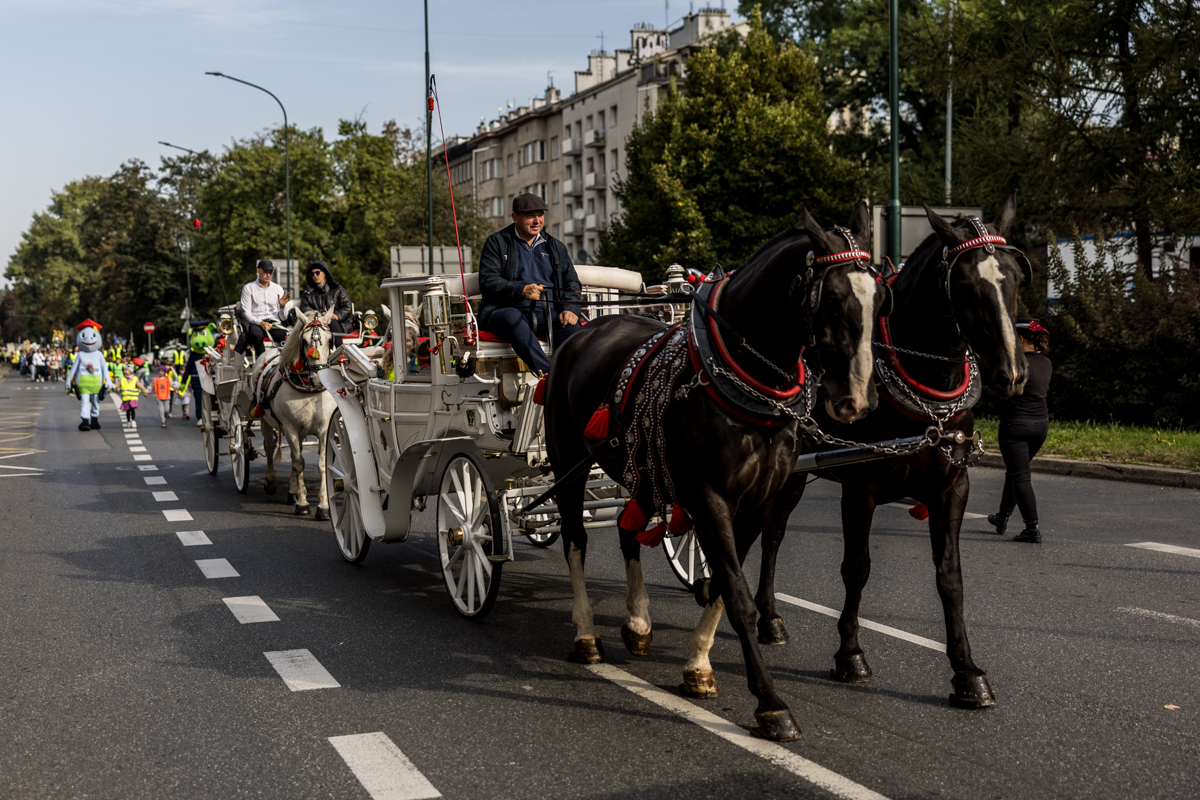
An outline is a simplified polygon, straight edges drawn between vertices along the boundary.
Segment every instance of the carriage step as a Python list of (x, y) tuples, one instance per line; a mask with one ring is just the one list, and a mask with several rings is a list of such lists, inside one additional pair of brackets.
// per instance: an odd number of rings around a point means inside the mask
[(490, 563), (497, 564), (504, 563), (508, 561), (513, 560), (507, 555), (503, 554), (501, 555), (488, 555), (487, 558)]

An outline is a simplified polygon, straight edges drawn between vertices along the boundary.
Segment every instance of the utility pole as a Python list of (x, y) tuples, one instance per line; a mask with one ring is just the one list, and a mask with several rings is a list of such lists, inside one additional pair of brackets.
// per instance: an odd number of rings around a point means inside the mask
[(952, 32), (954, 0), (949, 0), (948, 49), (949, 67), (946, 106), (945, 139), (945, 206), (951, 206), (952, 170), (953, 77), (952, 73), (953, 63)]
[(889, 90), (891, 137), (891, 197), (888, 206), (888, 217), (887, 254), (894, 266), (899, 263), (901, 250), (900, 166), (899, 161), (900, 152), (899, 131), (899, 38), (898, 34), (899, 20), (898, 0), (889, 0), (890, 66), (890, 85)]
[(432, 120), (433, 112), (433, 93), (431, 83), (430, 56), (429, 47), (429, 29), (428, 0), (424, 0), (425, 44), (425, 87), (427, 100), (426, 107), (427, 124), (426, 129), (427, 157), (426, 161), (428, 206), (427, 211), (428, 243), (428, 272), (432, 275), (434, 271), (433, 266), (433, 251), (434, 247), (433, 232), (432, 162), (431, 155)]

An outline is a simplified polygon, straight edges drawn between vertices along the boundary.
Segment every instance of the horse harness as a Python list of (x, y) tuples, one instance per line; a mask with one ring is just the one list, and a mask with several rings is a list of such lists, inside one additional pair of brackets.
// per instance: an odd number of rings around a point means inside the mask
[[(319, 394), (324, 392), (325, 388), (317, 378), (315, 370), (309, 369), (305, 360), (299, 359), (293, 364), (282, 364), (278, 359), (265, 368), (259, 379), (259, 385), (262, 389), (262, 399), (255, 410), (258, 417), (263, 416), (270, 408), (285, 380), (297, 391), (304, 394)], [(318, 327), (329, 329), (328, 324), (314, 319), (306, 325), (304, 330)], [(310, 347), (307, 356), (312, 357), (314, 348)]]

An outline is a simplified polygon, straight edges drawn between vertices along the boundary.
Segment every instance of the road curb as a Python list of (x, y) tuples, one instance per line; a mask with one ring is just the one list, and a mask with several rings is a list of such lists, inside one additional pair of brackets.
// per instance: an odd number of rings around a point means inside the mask
[[(1200, 489), (1200, 472), (1172, 468), (1057, 458), (1039, 456), (1031, 462), (1031, 472), (1174, 487)], [(983, 455), (977, 463), (981, 466), (1003, 469), (1004, 465), (1001, 455), (988, 453)]]

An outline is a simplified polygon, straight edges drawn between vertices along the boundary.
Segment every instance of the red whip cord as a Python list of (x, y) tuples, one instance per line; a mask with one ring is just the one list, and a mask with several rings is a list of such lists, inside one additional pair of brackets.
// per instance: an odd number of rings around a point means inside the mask
[(459, 233), (448, 154), (440, 110), (440, 103), (437, 92), (435, 75), (430, 75), (430, 85), (434, 95), (430, 100), (431, 105), (436, 105), (438, 116), (440, 133), (443, 141), (443, 150), (452, 211), (452, 215), (456, 237), (456, 242), (460, 267), (460, 274), (462, 282), (462, 289), (464, 296), (464, 301), (469, 311), (470, 307), (466, 292), (465, 271), (463, 262), (461, 242)]

